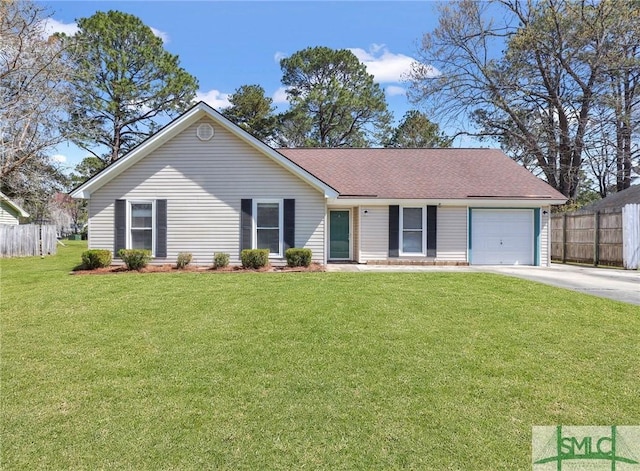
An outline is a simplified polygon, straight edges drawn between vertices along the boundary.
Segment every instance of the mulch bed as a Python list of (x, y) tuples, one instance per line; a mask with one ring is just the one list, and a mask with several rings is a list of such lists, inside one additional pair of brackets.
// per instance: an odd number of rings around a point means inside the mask
[[(270, 273), (293, 272), (322, 272), (326, 270), (323, 265), (317, 263), (313, 263), (308, 267), (269, 266), (261, 269), (247, 269), (237, 266), (231, 266), (219, 269), (214, 269), (210, 266), (206, 267), (188, 266), (179, 270), (175, 265), (166, 264), (164, 265), (149, 265), (137, 272), (142, 273), (208, 273), (212, 274), (217, 273)], [(81, 266), (75, 268), (70, 274), (77, 275), (100, 275), (126, 273), (132, 273), (124, 266), (120, 265), (90, 270), (85, 269)]]

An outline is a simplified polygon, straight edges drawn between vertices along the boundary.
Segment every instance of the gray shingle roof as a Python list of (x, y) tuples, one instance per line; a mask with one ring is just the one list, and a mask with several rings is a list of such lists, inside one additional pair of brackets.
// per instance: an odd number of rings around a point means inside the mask
[(635, 185), (622, 191), (611, 194), (605, 198), (582, 208), (583, 210), (596, 211), (621, 208), (627, 204), (640, 204), (640, 185)]
[(281, 148), (279, 152), (340, 192), (340, 198), (357, 197), (396, 199), (458, 199), (467, 198), (566, 199), (563, 195), (519, 165), (498, 149), (407, 149), (385, 148), (364, 149), (300, 148)]

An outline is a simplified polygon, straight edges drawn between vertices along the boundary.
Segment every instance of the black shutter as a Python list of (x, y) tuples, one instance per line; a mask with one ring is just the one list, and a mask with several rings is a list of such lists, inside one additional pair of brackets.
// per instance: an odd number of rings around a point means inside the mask
[(283, 234), (284, 246), (283, 250), (285, 251), (289, 248), (295, 247), (295, 199), (284, 199), (283, 216), (283, 225), (284, 223)]
[(252, 249), (252, 199), (241, 199), (241, 245), (240, 250), (248, 249)]
[(119, 200), (115, 200), (114, 211), (114, 257), (118, 257), (118, 250), (126, 248), (126, 200)]
[(427, 206), (427, 257), (436, 257), (437, 253), (437, 206)]
[(156, 241), (155, 254), (156, 258), (167, 258), (167, 200), (163, 199), (161, 200), (156, 200)]
[(390, 205), (389, 208), (389, 257), (399, 257), (399, 246), (398, 248), (399, 240), (399, 205)]

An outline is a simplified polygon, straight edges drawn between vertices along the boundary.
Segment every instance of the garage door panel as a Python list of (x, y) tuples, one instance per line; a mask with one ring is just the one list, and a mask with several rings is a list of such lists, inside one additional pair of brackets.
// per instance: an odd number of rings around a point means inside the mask
[(472, 264), (501, 265), (534, 265), (534, 219), (533, 210), (472, 210)]

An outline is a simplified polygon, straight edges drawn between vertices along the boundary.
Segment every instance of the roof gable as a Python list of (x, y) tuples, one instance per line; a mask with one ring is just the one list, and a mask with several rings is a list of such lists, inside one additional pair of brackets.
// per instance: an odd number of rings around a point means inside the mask
[(0, 192), (0, 201), (4, 202), (4, 203), (15, 211), (21, 217), (25, 217), (23, 218), (29, 217), (29, 213), (27, 212), (16, 203), (14, 202), (10, 199), (4, 194)]
[(497, 149), (413, 149), (391, 148), (357, 149), (296, 148), (277, 150), (338, 190), (341, 198), (414, 199), (515, 199), (548, 200), (554, 204), (566, 202), (566, 198), (548, 184), (536, 177)]
[(109, 182), (194, 123), (206, 116), (263, 154), (323, 193), (327, 197), (337, 197), (338, 193), (332, 187), (272, 148), (237, 126), (205, 103), (201, 101), (170, 123), (157, 133), (147, 139), (121, 158), (72, 191), (70, 195), (75, 198), (90, 198), (91, 194)]

